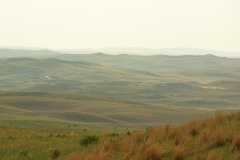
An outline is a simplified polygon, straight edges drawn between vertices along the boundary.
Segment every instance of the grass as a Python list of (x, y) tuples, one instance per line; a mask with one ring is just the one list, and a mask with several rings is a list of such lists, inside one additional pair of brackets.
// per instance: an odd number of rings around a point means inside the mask
[(84, 135), (90, 133), (84, 133), (66, 132), (44, 131), (40, 130), (24, 129), (1, 127), (1, 140), (0, 149), (1, 153), (0, 155), (0, 159), (48, 159), (57, 158), (61, 154), (67, 154), (74, 150), (78, 151), (81, 150), (81, 146), (78, 141), (80, 141)]
[(101, 160), (110, 159), (149, 160), (157, 160), (172, 159), (176, 160), (189, 159), (206, 159), (210, 160), (217, 159), (238, 159), (240, 155), (240, 127), (239, 112), (225, 115), (221, 112), (217, 111), (213, 118), (197, 121), (190, 120), (188, 123), (178, 126), (172, 126), (169, 124), (149, 128), (144, 131), (130, 131), (132, 132), (121, 131), (117, 133), (99, 133), (80, 132), (52, 131), (36, 130), (4, 127), (0, 127), (0, 139), (2, 143), (0, 145), (0, 159), (47, 159), (70, 160), (79, 159), (86, 160), (103, 159)]

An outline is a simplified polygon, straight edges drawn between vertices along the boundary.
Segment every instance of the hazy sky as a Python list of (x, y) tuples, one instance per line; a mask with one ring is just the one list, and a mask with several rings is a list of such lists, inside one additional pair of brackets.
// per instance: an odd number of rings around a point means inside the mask
[(186, 47), (208, 49), (227, 51), (240, 51), (240, 0), (0, 0), (0, 46), (11, 46), (40, 47), (56, 49), (78, 49), (83, 48), (114, 47), (134, 47), (157, 48)]

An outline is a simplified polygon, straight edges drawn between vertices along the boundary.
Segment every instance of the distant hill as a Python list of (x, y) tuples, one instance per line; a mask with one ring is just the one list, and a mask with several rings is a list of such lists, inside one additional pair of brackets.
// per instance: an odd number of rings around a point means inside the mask
[(240, 59), (234, 58), (218, 57), (210, 54), (206, 55), (202, 55), (196, 56), (192, 55), (178, 56), (156, 55), (150, 56), (128, 55), (129, 54), (114, 55), (110, 55), (98, 52), (93, 54), (62, 54), (51, 56), (53, 58), (70, 61), (84, 61), (88, 62), (97, 63), (105, 66), (117, 68), (128, 68), (148, 71), (161, 70), (168, 70), (191, 69), (198, 69), (196, 70), (205, 69), (219, 69), (229, 67), (239, 67)]
[(15, 57), (35, 57), (44, 56), (55, 55), (60, 54), (59, 52), (48, 50), (32, 50), (16, 49), (8, 49), (0, 48), (0, 58)]
[(122, 48), (114, 47), (110, 47), (108, 48), (93, 48), (74, 50), (59, 50), (57, 51), (66, 53), (75, 54), (86, 54), (98, 52), (101, 52), (109, 54), (115, 54), (113, 55), (120, 54), (140, 55), (157, 55), (161, 54), (166, 55), (202, 55), (211, 54), (216, 56), (225, 57), (240, 57), (240, 52), (228, 52), (212, 50), (201, 49), (193, 48), (154, 48), (154, 49), (135, 47)]

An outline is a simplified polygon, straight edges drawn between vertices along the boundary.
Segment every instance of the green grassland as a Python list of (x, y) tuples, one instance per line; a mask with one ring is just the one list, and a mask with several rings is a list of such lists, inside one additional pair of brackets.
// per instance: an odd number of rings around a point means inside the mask
[(16, 159), (21, 160), (30, 159), (34, 160), (39, 159), (53, 159), (54, 155), (53, 151), (57, 148), (61, 149), (61, 154), (69, 154), (72, 150), (79, 151), (83, 150), (79, 142), (85, 136), (91, 134), (91, 132), (86, 132), (82, 133), (76, 132), (52, 131), (25, 129), (15, 128), (1, 127), (0, 130), (1, 143), (0, 144), (0, 159), (8, 160), (12, 160)]

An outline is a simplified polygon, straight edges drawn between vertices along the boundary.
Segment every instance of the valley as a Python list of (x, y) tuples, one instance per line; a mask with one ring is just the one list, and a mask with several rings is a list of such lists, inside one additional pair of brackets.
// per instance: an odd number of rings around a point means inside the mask
[[(228, 113), (239, 109), (240, 104), (239, 100), (240, 94), (240, 59), (218, 57), (210, 55), (196, 56), (174, 56), (158, 55), (154, 56), (118, 55), (109, 55), (101, 53), (97, 53), (86, 55), (78, 55), (57, 53), (50, 51), (28, 51), (27, 57), (11, 57), (17, 55), (22, 55), (23, 50), (4, 50), (0, 55), (5, 55), (0, 60), (0, 97), (1, 119), (0, 124), (6, 126), (28, 127), (47, 129), (52, 128), (66, 130), (70, 129), (82, 131), (85, 128), (91, 128), (99, 131), (107, 127), (109, 131), (113, 130), (130, 128), (135, 129), (143, 129), (161, 123), (170, 123), (176, 125), (182, 124), (190, 119), (200, 119), (210, 117), (216, 109), (221, 110)], [(43, 121), (49, 121), (48, 125), (44, 125)], [(84, 127), (67, 127), (76, 125)], [(53, 127), (57, 123), (60, 127)], [(8, 58), (6, 53), (11, 53)], [(45, 55), (38, 56), (44, 52)]]

